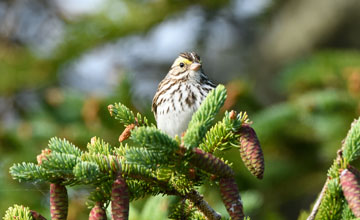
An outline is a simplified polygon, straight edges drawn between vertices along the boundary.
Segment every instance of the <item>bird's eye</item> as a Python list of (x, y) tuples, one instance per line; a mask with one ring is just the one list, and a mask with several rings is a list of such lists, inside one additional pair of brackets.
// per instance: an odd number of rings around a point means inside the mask
[(185, 65), (185, 64), (181, 62), (179, 65), (180, 67), (184, 67)]

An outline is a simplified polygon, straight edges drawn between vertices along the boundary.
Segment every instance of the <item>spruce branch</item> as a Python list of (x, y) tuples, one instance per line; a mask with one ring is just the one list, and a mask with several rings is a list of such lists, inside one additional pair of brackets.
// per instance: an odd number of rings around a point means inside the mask
[(8, 209), (5, 214), (5, 217), (4, 215), (3, 220), (12, 220), (16, 219), (27, 220), (33, 220), (33, 218), (29, 208), (21, 205), (15, 205), (13, 206), (8, 208)]
[(308, 218), (306, 219), (309, 220), (314, 220), (319, 209), (321, 202), (322, 201), (326, 191), (328, 182), (329, 179), (327, 179), (318, 197)]
[(70, 154), (78, 157), (81, 156), (82, 153), (80, 149), (68, 141), (64, 139), (56, 138), (58, 137), (54, 137), (52, 138), (51, 138), (48, 145), (49, 149), (53, 151), (54, 152), (62, 153), (66, 154)]
[(218, 150), (222, 151), (238, 145), (238, 135), (235, 135), (242, 125), (241, 114), (236, 114), (235, 110), (230, 112), (225, 112), (225, 115), (222, 121), (220, 121), (213, 126), (211, 128), (205, 135), (203, 142), (197, 147), (207, 152), (212, 153)]
[[(65, 139), (53, 138), (49, 141), (49, 146), (38, 157), (38, 164), (26, 163), (13, 165), (10, 171), (14, 179), (23, 180), (42, 180), (50, 183), (51, 191), (50, 195), (52, 219), (65, 219), (67, 212), (67, 195), (65, 186), (80, 184), (90, 185), (95, 188), (90, 194), (87, 204), (91, 208), (90, 219), (106, 219), (105, 209), (112, 200), (112, 215), (114, 219), (127, 219), (130, 201), (149, 195), (174, 195), (184, 200), (180, 215), (195, 219), (220, 219), (221, 217), (203, 198), (195, 189), (207, 181), (220, 180), (220, 189), (224, 203), (232, 219), (244, 219), (242, 206), (237, 186), (234, 179), (235, 175), (228, 162), (211, 154), (217, 150), (225, 150), (233, 147), (238, 148), (242, 134), (241, 129), (249, 123), (246, 113), (226, 112), (222, 120), (212, 126), (216, 115), (226, 99), (226, 90), (224, 86), (220, 85), (215, 89), (211, 91), (191, 120), (186, 134), (181, 138), (172, 138), (148, 123), (147, 119), (138, 113), (136, 115), (128, 108), (120, 103), (108, 106), (111, 115), (121, 122), (126, 127), (120, 137), (120, 146), (114, 147), (97, 137), (93, 137), (84, 152)], [(131, 137), (129, 142), (125, 144), (121, 142)]]
[(212, 208), (203, 198), (196, 190), (194, 190), (187, 194), (186, 198), (188, 198), (209, 220), (217, 220), (221, 219), (221, 215), (214, 210)]
[(92, 162), (84, 161), (80, 161), (82, 162), (77, 163), (73, 170), (73, 173), (76, 178), (84, 184), (94, 184), (101, 183), (103, 180), (100, 170), (99, 166), (96, 163)]
[[(360, 190), (359, 183), (356, 183), (355, 175), (351, 175), (358, 172), (351, 167), (350, 163), (359, 157), (360, 151), (360, 122), (357, 118), (351, 125), (351, 127), (342, 145), (341, 149), (337, 151), (337, 156), (329, 170), (327, 179), (319, 196), (307, 220), (320, 219), (340, 219), (344, 214), (348, 216), (344, 208), (348, 207), (344, 200), (346, 200), (353, 213), (356, 215), (358, 207), (356, 200), (353, 200), (353, 195), (360, 194)], [(343, 170), (345, 170), (352, 170), (349, 172)]]
[(5, 212), (5, 216), (1, 219), (6, 220), (46, 220), (46, 218), (42, 216), (42, 215), (35, 211), (31, 210), (30, 209), (29, 207), (25, 207), (21, 205), (14, 205), (14, 206), (7, 208), (9, 209)]
[(97, 186), (95, 188), (90, 194), (86, 203), (87, 207), (92, 209), (94, 207), (98, 204), (96, 203), (100, 203), (104, 209), (109, 205), (110, 200), (111, 196), (111, 192), (112, 182), (110, 181), (104, 181), (100, 184), (96, 184), (95, 186)]
[(352, 125), (351, 123), (351, 128), (348, 133), (343, 145), (343, 157), (346, 161), (346, 163), (350, 163), (358, 158), (360, 154), (360, 118), (358, 119), (353, 121)]
[(210, 92), (202, 103), (199, 108), (194, 114), (188, 126), (187, 132), (183, 138), (185, 147), (189, 148), (193, 148), (199, 146), (208, 129), (209, 129), (213, 122), (215, 118), (215, 116), (223, 105), (227, 96), (225, 87), (222, 85), (218, 85), (215, 89)]
[[(147, 118), (140, 115), (142, 114), (138, 113), (137, 112), (136, 117), (134, 114), (129, 108), (124, 105), (120, 103), (116, 103), (114, 104), (108, 105), (108, 110), (111, 116), (118, 120), (122, 124), (126, 127), (132, 124), (134, 124), (137, 126), (148, 126), (149, 124)], [(153, 126), (152, 123), (151, 126)]]
[(54, 180), (56, 179), (53, 175), (48, 173), (46, 169), (33, 163), (28, 163), (22, 162), (24, 163), (14, 164), (14, 165), (10, 167), (10, 173), (14, 179), (16, 179), (20, 181), (43, 181), (45, 182), (49, 180)]
[(101, 139), (96, 137), (92, 137), (90, 142), (87, 146), (88, 150), (89, 153), (98, 154), (108, 155), (112, 155), (113, 151), (114, 148), (108, 143)]
[(178, 149), (178, 143), (173, 139), (166, 134), (154, 127), (140, 127), (135, 129), (134, 129), (131, 135), (131, 139), (135, 142), (142, 146), (143, 146), (150, 150), (159, 152), (170, 153)]
[(129, 149), (126, 153), (127, 163), (132, 164), (139, 164), (144, 166), (148, 168), (156, 168), (158, 165), (165, 164), (169, 163), (170, 159), (168, 154), (162, 152), (154, 151), (148, 149), (143, 147), (134, 147)]
[(64, 179), (73, 173), (73, 169), (80, 160), (81, 159), (71, 154), (60, 153), (56, 152), (53, 152), (49, 155), (48, 155), (46, 160), (43, 160), (41, 165), (40, 166), (47, 170), (47, 172), (53, 173), (51, 174), (55, 176), (56, 176), (60, 179)]
[(124, 124), (124, 126), (127, 126), (135, 122), (135, 117), (133, 112), (128, 108), (124, 105), (120, 103), (116, 103), (113, 105), (108, 105), (108, 110), (111, 116), (120, 121), (121, 124)]

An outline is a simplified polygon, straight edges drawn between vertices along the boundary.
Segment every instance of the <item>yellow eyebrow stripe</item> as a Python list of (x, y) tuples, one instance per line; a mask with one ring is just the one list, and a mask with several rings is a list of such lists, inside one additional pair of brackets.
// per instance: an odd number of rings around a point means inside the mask
[(179, 57), (174, 63), (175, 66), (180, 64), (181, 62), (185, 64), (191, 64), (193, 63), (189, 60), (182, 57)]

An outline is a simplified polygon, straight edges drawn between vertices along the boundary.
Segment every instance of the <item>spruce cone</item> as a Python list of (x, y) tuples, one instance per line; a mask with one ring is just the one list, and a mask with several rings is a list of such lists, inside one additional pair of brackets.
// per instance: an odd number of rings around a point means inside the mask
[(129, 211), (129, 193), (128, 188), (125, 181), (121, 176), (122, 175), (118, 175), (117, 179), (114, 182), (112, 186), (111, 200), (112, 204), (112, 214), (113, 220), (126, 220), (128, 219)]
[(242, 202), (239, 194), (238, 187), (236, 183), (234, 178), (221, 178), (219, 182), (221, 197), (230, 216), (232, 220), (242, 220), (244, 219), (244, 215)]
[(340, 181), (344, 195), (347, 201), (350, 208), (355, 216), (358, 218), (360, 217), (360, 176), (357, 175), (358, 170), (353, 170), (356, 168), (350, 167), (349, 168), (342, 171), (340, 177)]
[(50, 205), (51, 219), (54, 220), (66, 220), (68, 212), (68, 198), (67, 191), (65, 186), (57, 183), (51, 183), (50, 186)]
[(42, 215), (35, 211), (31, 210), (30, 209), (31, 216), (32, 216), (34, 220), (46, 220), (46, 218), (42, 216)]
[(262, 150), (259, 141), (255, 132), (253, 128), (251, 128), (249, 124), (245, 124), (240, 128), (239, 132), (240, 136), (240, 154), (243, 161), (248, 170), (256, 177), (259, 179), (263, 179), (264, 169), (264, 158)]
[(92, 208), (90, 213), (89, 220), (107, 220), (106, 212), (103, 207), (101, 202), (96, 202), (95, 206)]
[(135, 124), (131, 124), (129, 125), (128, 125), (119, 137), (119, 142), (122, 142), (129, 138), (131, 135), (131, 129), (132, 131), (135, 127)]
[(42, 161), (47, 160), (47, 155), (48, 157), (51, 153), (51, 150), (47, 148), (46, 148), (42, 150), (40, 155), (37, 155), (37, 159), (38, 165), (41, 165), (42, 163)]
[(234, 176), (234, 173), (232, 169), (226, 164), (221, 160), (210, 153), (208, 153), (200, 149), (194, 147), (193, 152), (193, 156), (190, 161), (192, 164), (199, 168), (212, 174), (214, 174), (221, 177), (230, 177)]

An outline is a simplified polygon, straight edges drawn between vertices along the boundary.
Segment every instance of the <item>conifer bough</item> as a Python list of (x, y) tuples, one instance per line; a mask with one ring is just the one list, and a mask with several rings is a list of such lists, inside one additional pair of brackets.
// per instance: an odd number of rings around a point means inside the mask
[[(50, 183), (51, 188), (50, 193), (51, 213), (52, 219), (66, 219), (68, 204), (66, 186), (80, 185), (90, 185), (95, 188), (89, 195), (90, 220), (106, 219), (105, 210), (111, 201), (113, 219), (128, 219), (129, 213), (129, 202), (148, 195), (174, 195), (182, 198), (177, 207), (183, 208), (169, 211), (171, 217), (178, 218), (185, 216), (199, 219), (220, 219), (221, 215), (212, 208), (195, 189), (207, 181), (219, 181), (220, 190), (223, 201), (232, 219), (244, 219), (244, 213), (238, 187), (234, 178), (235, 174), (226, 160), (213, 154), (233, 147), (241, 149), (247, 157), (242, 157), (246, 165), (251, 164), (249, 170), (259, 178), (263, 176), (263, 158), (261, 149), (254, 130), (247, 125), (249, 122), (246, 113), (226, 112), (223, 118), (214, 125), (215, 118), (226, 98), (226, 88), (221, 84), (209, 94), (191, 120), (186, 133), (182, 138), (172, 138), (160, 131), (144, 117), (139, 114), (135, 114), (128, 108), (120, 103), (107, 106), (111, 115), (126, 127), (120, 138), (120, 146), (114, 147), (97, 137), (92, 138), (85, 152), (64, 139), (53, 138), (49, 141), (49, 145), (38, 157), (38, 164), (32, 163), (15, 164), (10, 168), (10, 172), (14, 179), (21, 181), (44, 181)], [(186, 209), (186, 214), (180, 211)]]
[(358, 119), (351, 124), (351, 127), (344, 141), (343, 141), (341, 149), (337, 151), (337, 156), (329, 170), (327, 179), (319, 196), (307, 220), (321, 219), (335, 219), (352, 220), (360, 217), (360, 182), (359, 171), (354, 167), (350, 163), (358, 159), (360, 155), (360, 120)]

